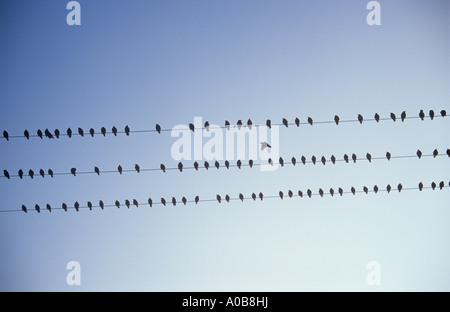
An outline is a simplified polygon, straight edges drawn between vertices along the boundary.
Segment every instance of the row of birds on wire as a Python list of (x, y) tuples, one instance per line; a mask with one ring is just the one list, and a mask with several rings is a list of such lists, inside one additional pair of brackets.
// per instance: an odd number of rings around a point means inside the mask
[[(124, 169), (120, 164), (116, 170), (100, 171), (99, 167), (95, 166), (93, 171), (88, 171), (78, 172), (76, 168), (71, 168), (69, 172), (59, 172), (55, 173), (52, 169), (48, 169), (47, 174), (52, 178), (56, 175), (71, 175), (75, 176), (78, 174), (95, 174), (99, 175), (105, 173), (112, 173), (117, 172), (121, 175), (126, 172), (137, 172), (137, 173), (153, 171), (160, 171), (165, 172), (171, 170), (178, 170), (180, 171), (192, 169), (198, 170), (201, 168), (198, 162), (196, 160), (192, 167), (185, 167), (183, 163), (179, 162), (177, 167), (167, 167), (163, 164), (161, 164), (159, 169), (155, 168), (142, 168), (136, 163), (134, 169)], [(417, 150), (416, 155), (400, 156), (394, 156), (389, 152), (386, 153), (385, 157), (374, 157), (369, 153), (367, 153), (365, 159), (371, 163), (373, 160), (386, 159), (389, 161), (394, 158), (406, 158), (417, 157), (420, 159), (423, 157), (431, 157), (435, 158), (439, 156), (445, 156), (445, 154), (440, 154), (436, 148), (431, 155), (423, 155), (422, 150)], [(255, 163), (251, 158), (246, 165), (241, 160), (237, 160), (235, 165), (231, 164), (227, 159), (224, 163), (225, 168), (236, 167), (239, 169), (246, 167), (252, 168), (255, 166), (261, 166), (261, 163)], [(347, 163), (351, 162), (356, 163), (358, 159), (356, 154), (349, 155), (345, 154), (342, 159), (337, 159), (333, 154), (330, 159), (331, 163), (341, 162), (345, 161)], [(308, 163), (315, 164), (320, 161), (324, 166), (328, 161), (324, 155), (319, 159), (312, 155), (310, 162), (304, 155), (299, 159), (304, 166)], [(22, 180), (24, 176), (27, 176), (23, 170), (19, 168), (17, 175), (10, 174), (9, 171), (5, 169), (2, 177), (9, 179), (13, 177), (18, 177)], [(288, 164), (296, 165), (298, 160), (294, 157), (291, 158), (290, 162), (286, 162), (282, 157), (280, 157), (277, 164), (283, 167)], [(33, 180), (36, 174), (31, 168), (28, 172), (28, 176)], [(203, 165), (203, 168), (207, 170), (210, 168), (210, 163), (206, 160)], [(39, 169), (39, 174), (43, 179), (46, 175), (46, 173), (43, 169)], [(222, 165), (216, 160), (213, 167), (220, 169)], [(273, 160), (269, 158), (268, 160), (268, 164), (273, 165), (275, 164)], [(447, 149), (446, 153), (449, 158), (450, 156), (450, 149)]]
[[(96, 132), (93, 127), (86, 133), (82, 128), (78, 128), (75, 133), (70, 127), (64, 133), (57, 129), (52, 132), (48, 129), (42, 130), (38, 129), (35, 135), (26, 130), (24, 131), (23, 136), (19, 135), (11, 136), (5, 129), (3, 132), (3, 138), (9, 141), (10, 138), (17, 138), (24, 137), (29, 140), (32, 137), (37, 137), (41, 139), (45, 137), (49, 139), (58, 139), (62, 136), (66, 136), (70, 138), (75, 135), (78, 135), (82, 137), (90, 135), (92, 137), (100, 134), (104, 136), (108, 134), (112, 134), (116, 136), (122, 132), (128, 136), (132, 133), (153, 132), (161, 133), (163, 131), (172, 131), (172, 129), (164, 129), (158, 124), (156, 124), (155, 129), (147, 130), (134, 130), (133, 132), (127, 124), (123, 131), (119, 131), (114, 125), (110, 132), (104, 127), (101, 128), (100, 132)], [(395, 122), (398, 118), (395, 113), (391, 113), (389, 118), (381, 118), (377, 112), (372, 119), (366, 119), (359, 113), (356, 120), (342, 120), (336, 114), (333, 121), (322, 121), (316, 122), (310, 117), (307, 118), (307, 122), (301, 122), (298, 117), (295, 118), (294, 123), (290, 123), (287, 118), (283, 118), (281, 124), (273, 124), (271, 120), (267, 119), (265, 125), (270, 128), (275, 125), (288, 127), (294, 125), (298, 127), (303, 124), (313, 125), (315, 123), (319, 124), (324, 123), (336, 123), (337, 126), (342, 122), (358, 122), (361, 124), (365, 121), (369, 121), (392, 120)], [(407, 117), (406, 111), (401, 112), (400, 118), (402, 122), (406, 119), (411, 118), (419, 118), (423, 120), (427, 117), (422, 109), (417, 116)], [(193, 123), (189, 123), (189, 129), (194, 132), (196, 130), (205, 130), (209, 131), (211, 127), (210, 121), (206, 121), (203, 128), (200, 129), (196, 129)], [(230, 131), (231, 125), (227, 119), (224, 126), (219, 128), (224, 128)], [(435, 116), (435, 112), (431, 109), (428, 116), (432, 121)], [(239, 130), (244, 125), (242, 120), (238, 120), (236, 125)], [(247, 124), (248, 129), (252, 129), (253, 123), (249, 118)], [(446, 117), (446, 110), (442, 110), (440, 113), (442, 117)]]
[[(61, 209), (67, 212), (69, 208), (74, 209), (78, 212), (81, 208), (87, 208), (91, 210), (94, 208), (101, 208), (102, 210), (106, 207), (114, 207), (121, 208), (123, 205), (129, 208), (133, 206), (137, 207), (147, 205), (151, 207), (154, 205), (161, 205), (165, 206), (171, 204), (175, 206), (179, 204), (187, 205), (189, 203), (193, 203), (197, 204), (201, 202), (216, 202), (220, 204), (224, 201), (228, 202), (232, 201), (257, 200), (263, 201), (264, 198), (279, 198), (282, 200), (287, 197), (291, 198), (296, 197), (306, 197), (318, 196), (323, 197), (327, 195), (333, 196), (338, 194), (342, 196), (345, 194), (352, 194), (363, 193), (367, 194), (372, 193), (385, 192), (389, 193), (394, 189), (389, 183), (385, 189), (381, 189), (375, 184), (371, 190), (365, 186), (360, 191), (351, 186), (350, 191), (344, 191), (344, 189), (340, 187), (336, 190), (330, 188), (327, 192), (320, 188), (316, 194), (311, 189), (307, 189), (305, 193), (299, 189), (295, 194), (291, 189), (286, 193), (282, 191), (279, 191), (278, 195), (265, 196), (261, 191), (258, 195), (256, 193), (252, 193), (250, 197), (246, 197), (241, 193), (234, 199), (227, 194), (223, 197), (219, 194), (217, 194), (215, 199), (206, 199), (202, 200), (198, 195), (192, 201), (183, 196), (180, 201), (173, 197), (170, 201), (162, 197), (158, 202), (154, 202), (152, 198), (148, 198), (147, 203), (139, 203), (137, 199), (130, 200), (126, 199), (123, 204), (117, 199), (114, 204), (106, 205), (101, 199), (97, 205), (95, 205), (90, 201), (88, 201), (86, 206), (81, 206), (78, 201), (74, 203), (73, 207), (68, 207), (66, 203), (55, 209)], [(432, 182), (430, 187), (426, 187), (421, 181), (417, 187), (405, 188), (400, 182), (396, 187), (396, 191), (401, 192), (404, 190), (417, 190), (421, 191), (425, 189), (442, 190), (445, 187), (450, 187), (450, 181), (447, 186), (443, 180), (439, 184)], [(9, 212), (22, 211), (26, 213), (28, 212), (28, 208), (24, 205), (22, 205), (22, 209), (18, 210), (0, 211), (3, 212)], [(53, 208), (50, 204), (46, 204), (45, 208), (50, 212), (51, 212)], [(37, 203), (34, 208), (39, 213), (41, 212), (41, 208)]]

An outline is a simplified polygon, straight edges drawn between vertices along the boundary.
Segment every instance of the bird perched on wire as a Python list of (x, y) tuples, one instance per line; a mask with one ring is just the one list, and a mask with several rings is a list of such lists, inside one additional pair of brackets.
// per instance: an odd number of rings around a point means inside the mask
[(173, 206), (176, 206), (176, 201), (175, 197), (172, 197), (172, 202)]
[(19, 169), (18, 171), (18, 175), (20, 179), (23, 179), (23, 174), (24, 174), (22, 169)]
[(300, 125), (300, 120), (297, 116), (295, 119), (295, 123), (298, 128)]
[(48, 169), (48, 173), (51, 177), (52, 179), (54, 176), (54, 174), (52, 169)]
[(259, 196), (260, 200), (262, 201), (264, 196), (262, 192), (260, 192), (258, 196)]
[(237, 162), (237, 166), (240, 170), (241, 168), (242, 163), (241, 160), (238, 160)]
[(429, 113), (429, 115), (432, 121), (434, 118), (435, 114), (433, 110), (430, 110)]
[(93, 136), (94, 138), (95, 132), (96, 131), (92, 128), (90, 128), (89, 132), (92, 138)]
[(336, 163), (336, 159), (334, 155), (332, 155), (331, 158), (332, 163), (335, 164)]
[(354, 196), (356, 193), (356, 189), (353, 187), (351, 187), (351, 191)]
[(403, 188), (402, 184), (400, 184), (402, 183), (398, 184), (397, 188), (399, 192), (401, 192)]
[(343, 157), (346, 163), (350, 162), (349, 161), (349, 156), (346, 154), (344, 154), (344, 157)]
[(433, 182), (431, 184), (432, 189), (435, 190), (437, 185), (435, 184), (437, 183)]
[(366, 157), (371, 164), (372, 157), (370, 153), (368, 153), (367, 152)]
[(3, 132), (3, 136), (8, 142), (9, 140), (9, 134), (6, 130), (4, 131)]
[(220, 195), (218, 194), (217, 193), (216, 198), (219, 204), (221, 203), (221, 199), (222, 200)]
[[(293, 197), (293, 193), (292, 190), (289, 190), (288, 193), (289, 198), (292, 198)], [(256, 199), (256, 194), (255, 197)]]
[(312, 126), (313, 124), (313, 119), (311, 117), (307, 117), (309, 118), (307, 119), (309, 124)]
[(225, 162), (225, 166), (228, 170), (230, 165), (228, 160), (226, 160)]
[(280, 157), (279, 159), (279, 163), (283, 168), (284, 164), (284, 161), (282, 157)]
[(307, 191), (307, 194), (310, 199), (312, 196), (312, 192), (309, 188)]
[(363, 122), (363, 116), (360, 114), (358, 114), (358, 120), (361, 125)]
[(240, 130), (242, 126), (243, 125), (242, 120), (238, 120), (237, 123), (238, 130)]
[(59, 139), (60, 135), (60, 133), (59, 129), (55, 129), (54, 132), (56, 138)]
[(282, 122), (285, 127), (288, 127), (288, 120), (285, 118), (284, 119), (283, 117)]
[(316, 157), (313, 155), (311, 159), (313, 164), (315, 165), (316, 163)]
[(41, 139), (43, 139), (43, 134), (41, 130), (39, 129), (38, 128), (37, 133), (38, 137)]
[(205, 127), (206, 131), (209, 131), (210, 125), (210, 124), (207, 120), (204, 124), (204, 129)]
[(386, 152), (386, 157), (389, 162), (391, 158), (391, 153), (390, 152)]
[(401, 114), (401, 119), (403, 123), (404, 121), (405, 120), (407, 115), (406, 116), (406, 111), (403, 111)]
[(419, 150), (417, 150), (417, 153), (416, 153), (419, 159), (421, 159), (422, 155), (422, 152)]
[(92, 212), (92, 204), (89, 200), (87, 203), (87, 205), (90, 211), (91, 210)]
[(354, 162), (355, 164), (357, 159), (357, 158), (356, 154), (352, 154), (352, 159)]
[(389, 194), (391, 190), (391, 186), (388, 184), (386, 188), (386, 189)]
[(365, 186), (364, 185), (363, 190), (366, 194), (368, 194), (368, 190), (369, 191), (367, 187)]
[(28, 173), (30, 178), (33, 179), (34, 177), (34, 172), (31, 168)]
[(392, 111), (390, 115), (390, 116), (393, 121), (395, 122), (396, 120), (396, 116)]
[(45, 173), (43, 169), (42, 168), (41, 170), (40, 168), (39, 173), (42, 177), (43, 179), (45, 175)]
[(204, 163), (204, 166), (207, 171), (209, 168), (209, 164), (206, 160)]
[(424, 190), (423, 189), (423, 184), (421, 181), (418, 185), (420, 191)]
[(298, 194), (302, 199), (303, 197), (303, 193), (300, 189), (298, 192)]
[(150, 207), (152, 207), (153, 203), (152, 199), (150, 198), (148, 198), (148, 201), (147, 201)]
[(251, 119), (248, 119), (247, 124), (248, 127), (251, 131), (252, 127), (253, 123), (252, 123)]
[(158, 124), (155, 125), (155, 129), (160, 135), (161, 131), (161, 126)]
[(115, 206), (120, 209), (120, 203), (117, 199), (115, 202)]
[(163, 198), (161, 198), (161, 204), (163, 204), (163, 206), (166, 206), (166, 200)]
[(339, 124), (340, 119), (338, 115), (336, 115), (334, 116), (334, 120), (336, 124), (336, 125), (340, 125)]
[(22, 211), (26, 213), (27, 213), (27, 207), (24, 205), (22, 205)]
[(436, 148), (433, 152), (433, 156), (435, 159), (438, 155), (439, 154), (437, 149)]
[(440, 190), (442, 190), (443, 189), (445, 185), (444, 181), (441, 181), (439, 185)]
[(3, 172), (5, 177), (8, 179), (10, 179), (10, 175), (8, 171), (5, 169)]
[(230, 123), (227, 119), (225, 122), (225, 128), (228, 130), (230, 130)]
[(66, 131), (67, 136), (70, 138), (72, 137), (72, 132), (71, 128), (68, 128)]
[(379, 189), (377, 185), (374, 185), (373, 189), (376, 195), (378, 193)]
[(35, 206), (35, 210), (39, 213), (40, 213), (40, 207), (37, 203)]
[(30, 135), (28, 130), (24, 130), (24, 135), (27, 140), (29, 140), (30, 136)]
[(239, 199), (240, 199), (242, 203), (244, 199), (244, 196), (241, 192), (239, 195)]
[(182, 202), (185, 206), (187, 202), (187, 201), (186, 197), (183, 196), (182, 198)]
[(197, 161), (195, 161), (193, 165), (196, 171), (198, 171), (199, 165)]
[(45, 129), (44, 133), (46, 137), (50, 139), (54, 139), (53, 135), (51, 133), (48, 129), (49, 128)]
[(326, 163), (326, 159), (323, 155), (321, 158), (321, 161), (324, 166)]
[(46, 208), (50, 213), (52, 209), (50, 205), (50, 204), (46, 204)]
[[(220, 167), (220, 163), (217, 161), (215, 161), (215, 166), (218, 170)], [(251, 160), (250, 159), (249, 164), (250, 162), (251, 161), (253, 163)]]
[(377, 123), (380, 121), (380, 117), (378, 113), (375, 113), (374, 117)]
[(68, 208), (67, 205), (65, 203), (62, 203), (62, 208), (66, 213)]
[(279, 191), (279, 196), (282, 200), (283, 199), (284, 195), (282, 191)]
[(196, 205), (197, 203), (198, 205), (199, 200), (199, 196), (196, 196), (194, 200)]
[(268, 119), (266, 121), (266, 126), (269, 128), (271, 128), (271, 121), (272, 120)]
[(98, 175), (100, 175), (100, 171), (98, 167), (94, 167), (94, 172)]
[(116, 127), (114, 125), (112, 128), (112, 133), (115, 135), (113, 136), (117, 136), (118, 131)]
[(322, 198), (324, 196), (324, 192), (322, 188), (320, 188), (319, 190), (319, 194)]
[(83, 129), (79, 127), (78, 130), (78, 134), (82, 137), (84, 137), (84, 133)]
[(332, 197), (334, 196), (334, 189), (332, 188), (330, 188), (329, 192)]
[(99, 206), (103, 211), (104, 207), (104, 203), (101, 199), (99, 202)]
[(178, 168), (181, 173), (183, 170), (183, 166), (182, 162), (179, 162), (178, 164)]
[(425, 114), (423, 110), (420, 110), (419, 115), (419, 116), (421, 119), (423, 121), (425, 117)]
[(440, 112), (442, 117), (445, 117), (446, 115), (446, 110), (441, 110), (441, 112)]
[(76, 176), (76, 168), (71, 168), (71, 174), (75, 176)]
[(102, 127), (101, 130), (102, 135), (105, 136), (106, 136), (106, 128), (104, 127)]
[(118, 171), (120, 175), (122, 175), (123, 169), (121, 165), (118, 166)]
[(306, 163), (306, 157), (302, 155), (301, 160), (303, 165), (307, 164)]
[(135, 169), (137, 173), (140, 173), (140, 166), (137, 164), (135, 164)]
[(189, 129), (193, 132), (195, 132), (195, 128), (194, 124), (190, 123), (189, 125)]
[(80, 207), (78, 202), (75, 202), (74, 205), (75, 210), (78, 212)]
[(250, 158), (248, 163), (250, 168), (252, 168), (254, 163), (252, 159), (251, 160)]
[(447, 149), (446, 154), (447, 152), (448, 157), (450, 157), (450, 149)]
[(130, 132), (130, 129), (128, 125), (126, 125), (124, 129), (126, 135), (129, 136)]
[(296, 159), (297, 158), (293, 157), (291, 158), (291, 162), (293, 165), (294, 167), (296, 164)]

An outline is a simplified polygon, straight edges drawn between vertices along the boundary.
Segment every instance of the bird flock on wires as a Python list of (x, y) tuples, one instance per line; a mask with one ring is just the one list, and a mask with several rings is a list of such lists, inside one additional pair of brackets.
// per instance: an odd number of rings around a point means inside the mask
[[(133, 132), (127, 124), (123, 131), (119, 131), (114, 125), (109, 132), (105, 127), (101, 127), (100, 132), (96, 132), (94, 128), (90, 128), (86, 134), (82, 128), (78, 128), (75, 133), (71, 128), (67, 129), (65, 133), (56, 128), (52, 133), (49, 129), (42, 130), (38, 129), (35, 134), (31, 134), (28, 130), (24, 130), (23, 135), (19, 135), (11, 136), (5, 129), (3, 132), (3, 138), (8, 141), (12, 138), (17, 138), (24, 137), (28, 140), (32, 137), (37, 137), (41, 139), (45, 138), (52, 139), (58, 139), (62, 136), (66, 136), (71, 139), (75, 134), (82, 137), (89, 136), (93, 137), (98, 134), (105, 136), (109, 134), (117, 135), (123, 133), (128, 137), (130, 133), (147, 132), (156, 132), (160, 134), (163, 131), (170, 131), (173, 129), (164, 129), (158, 124), (156, 124), (155, 129), (147, 130), (134, 130)], [(341, 120), (339, 116), (335, 115), (333, 121), (324, 121), (314, 122), (313, 118), (309, 117), (307, 118), (307, 122), (301, 122), (297, 116), (294, 120), (294, 123), (289, 123), (288, 119), (283, 118), (281, 124), (276, 124), (276, 125), (288, 127), (294, 125), (298, 127), (303, 124), (308, 124), (312, 126), (315, 123), (334, 123), (338, 125), (343, 122), (358, 122), (362, 125), (364, 121), (376, 121), (377, 123), (383, 120), (391, 120), (396, 122), (398, 118), (395, 113), (391, 112), (389, 118), (381, 118), (377, 112), (372, 119), (366, 119), (359, 113), (356, 120)], [(409, 118), (419, 118), (423, 121), (427, 117), (424, 111), (420, 110), (418, 116), (408, 117), (406, 111), (404, 111), (399, 115), (402, 122)], [(209, 131), (211, 127), (210, 121), (205, 121), (203, 129)], [(231, 129), (231, 123), (226, 119), (224, 126), (219, 128)], [(434, 110), (429, 110), (428, 116), (432, 121), (435, 117), (435, 113)], [(240, 130), (244, 124), (241, 119), (236, 122), (237, 129)], [(254, 123), (249, 118), (246, 124), (249, 129), (252, 129)], [(271, 119), (267, 119), (265, 125), (270, 128), (274, 125)], [(195, 124), (189, 123), (189, 129), (194, 132), (197, 130), (194, 125)], [(442, 118), (447, 116), (446, 110), (441, 110), (440, 114)]]

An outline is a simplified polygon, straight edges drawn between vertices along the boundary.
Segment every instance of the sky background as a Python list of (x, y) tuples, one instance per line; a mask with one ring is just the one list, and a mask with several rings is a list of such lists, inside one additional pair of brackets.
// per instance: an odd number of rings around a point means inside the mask
[[(22, 135), (25, 128), (35, 135), (37, 129), (93, 129), (130, 126), (131, 130), (154, 129), (156, 122), (167, 130), (178, 124), (189, 124), (197, 116), (216, 124), (251, 119), (256, 124), (264, 124), (267, 117), (280, 124), (282, 118), (306, 120), (309, 115), (317, 121), (333, 120), (335, 113), (343, 119), (372, 118), (376, 111), (383, 117), (407, 111), (408, 116), (417, 116), (420, 110), (450, 111), (450, 3), (446, 1), (381, 1), (381, 26), (367, 26), (367, 1), (119, 1), (115, 0), (81, 1), (81, 26), (67, 26), (67, 1), (14, 1), (0, 1), (0, 131), (7, 130), (10, 135)], [(124, 207), (123, 200), (135, 198), (144, 204), (150, 196), (156, 202), (162, 197), (214, 199), (216, 195), (236, 197), (239, 193), (277, 195), (279, 191), (338, 188), (392, 186), (416, 187), (421, 180), (427, 187), (432, 182), (449, 181), (449, 160), (445, 157), (367, 162), (287, 166), (271, 172), (261, 172), (258, 168), (132, 173), (28, 178), (0, 179), (1, 210), (17, 210), (25, 203), (30, 213), (10, 212), (0, 213), (0, 291), (450, 291), (449, 189), (333, 196), (222, 203), (215, 202), (183, 205)], [(137, 162), (142, 168), (175, 167), (178, 162), (172, 159), (171, 147), (176, 139), (165, 133), (140, 133), (55, 139), (21, 138), (0, 141), (0, 167), (15, 175), (18, 169), (68, 171), (74, 166), (80, 171), (92, 171), (95, 165), (102, 170), (132, 169)], [(342, 159), (343, 154), (382, 156), (388, 151), (395, 155), (414, 155), (418, 148), (428, 155), (436, 148), (444, 154), (448, 145), (449, 119), (438, 116), (434, 119), (359, 123), (333, 124), (280, 128), (280, 153), (285, 159), (326, 155)], [(46, 202), (58, 208), (65, 201), (71, 208), (76, 200), (84, 207), (89, 199), (96, 205), (100, 199), (109, 205), (120, 199), (122, 208), (45, 211)], [(81, 286), (66, 285), (66, 263), (77, 260), (81, 266)], [(378, 261), (381, 266), (381, 286), (367, 286), (368, 261)], [(33, 208), (37, 202), (43, 209), (39, 215)]]

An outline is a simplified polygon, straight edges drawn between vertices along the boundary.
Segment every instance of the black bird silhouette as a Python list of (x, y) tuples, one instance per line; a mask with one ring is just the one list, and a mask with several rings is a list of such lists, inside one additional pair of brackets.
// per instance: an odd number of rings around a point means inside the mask
[(43, 134), (41, 130), (39, 129), (38, 128), (37, 133), (38, 137), (42, 139), (43, 139)]
[(321, 162), (323, 163), (324, 166), (326, 163), (326, 159), (323, 155), (321, 158)]
[(42, 177), (43, 179), (45, 175), (45, 173), (43, 169), (42, 169), (41, 168), (39, 172)]
[(87, 205), (90, 211), (91, 210), (92, 212), (92, 204), (89, 200), (87, 203)]
[(100, 200), (99, 202), (99, 206), (103, 211), (104, 207), (104, 204), (102, 200)]
[(401, 119), (403, 123), (405, 119), (407, 115), (406, 116), (406, 111), (403, 111), (401, 115)]
[(209, 164), (206, 160), (204, 163), (204, 166), (207, 171), (209, 168)]
[(339, 124), (340, 119), (338, 115), (336, 115), (334, 116), (334, 120), (336, 124), (336, 125), (340, 125)]
[(312, 125), (313, 125), (313, 119), (311, 117), (307, 117), (309, 118), (307, 119), (309, 124)]
[(380, 117), (378, 113), (375, 113), (374, 117), (377, 123), (380, 121)]
[(253, 167), (253, 163), (254, 163), (252, 159), (250, 159), (249, 162), (249, 167), (252, 168)]
[(82, 128), (78, 128), (78, 132), (81, 137), (84, 137), (84, 132)]
[(433, 110), (430, 110), (429, 113), (429, 115), (432, 121), (434, 118), (435, 114)]
[(310, 199), (312, 196), (312, 192), (309, 188), (307, 191), (307, 194)]
[(298, 192), (298, 194), (302, 199), (303, 197), (303, 193), (300, 189)]
[(268, 160), (268, 162), (272, 167), (273, 165), (273, 161), (270, 157)]
[(163, 198), (161, 198), (161, 204), (163, 204), (163, 206), (166, 206), (166, 200)]
[(425, 114), (423, 110), (420, 110), (419, 115), (419, 116), (421, 119), (423, 121), (425, 117)]
[(176, 206), (176, 201), (175, 197), (172, 197), (172, 202), (173, 206)]
[(373, 189), (376, 195), (376, 192), (377, 194), (379, 189), (377, 185), (374, 185)]
[(322, 198), (324, 194), (324, 192), (322, 188), (321, 187), (319, 190), (319, 194)]
[(118, 131), (116, 127), (114, 125), (112, 128), (112, 133), (115, 135), (113, 136), (117, 136)]
[(440, 112), (442, 117), (445, 117), (446, 115), (446, 110), (441, 110), (441, 112)]
[(345, 154), (344, 157), (345, 162), (348, 163), (349, 162), (349, 158), (347, 154)]
[(244, 199), (244, 196), (241, 192), (239, 195), (239, 199), (240, 199), (242, 203)]
[(334, 155), (332, 155), (331, 158), (332, 163), (335, 164), (336, 163), (336, 159)]
[(8, 179), (10, 179), (10, 175), (8, 171), (5, 169), (3, 172), (5, 177)]
[(196, 196), (195, 199), (195, 204), (198, 204), (199, 200), (199, 196)]
[(282, 122), (285, 127), (288, 127), (288, 120), (285, 118), (284, 119), (283, 117)]
[(115, 206), (118, 208), (120, 208), (120, 203), (117, 199), (115, 202)]
[(390, 152), (386, 152), (386, 157), (389, 162), (391, 158), (391, 153)]
[(238, 130), (240, 130), (242, 126), (242, 124), (243, 124), (241, 120), (238, 120), (237, 123)]
[(226, 160), (225, 163), (226, 168), (229, 169), (229, 165), (230, 165), (228, 160)]
[(182, 202), (185, 206), (187, 202), (187, 201), (186, 197), (183, 196), (182, 198)]
[(280, 165), (283, 167), (284, 165), (284, 161), (282, 157), (280, 157), (279, 160)]
[(148, 198), (148, 203), (151, 208), (153, 203), (151, 198)]
[(54, 132), (56, 138), (59, 139), (60, 135), (60, 133), (59, 129), (55, 129)]
[(40, 207), (37, 203), (35, 206), (35, 210), (39, 213), (40, 213)]
[(105, 136), (106, 136), (106, 128), (104, 127), (102, 127), (101, 130), (102, 135)]
[(30, 178), (33, 179), (34, 177), (34, 171), (30, 169), (28, 173)]
[(137, 200), (135, 199), (133, 199), (133, 205), (136, 205), (134, 206), (139, 207), (139, 204)]
[(23, 210), (26, 214), (27, 212), (27, 207), (24, 205), (22, 205), (22, 212)]
[(284, 195), (282, 191), (279, 192), (279, 196), (282, 200), (284, 196)]
[[(293, 194), (292, 190), (289, 190), (288, 193), (289, 198), (292, 198), (293, 196)], [(256, 196), (255, 195), (255, 197), (256, 197)]]
[(444, 181), (441, 181), (439, 185), (440, 190), (442, 190), (443, 189), (445, 185)]
[(392, 111), (390, 115), (390, 116), (393, 121), (395, 122), (396, 120), (396, 116)]
[(353, 187), (351, 187), (351, 191), (354, 196), (356, 192), (356, 189)]
[(447, 152), (448, 157), (450, 157), (450, 149), (447, 149), (446, 154)]
[(125, 204), (129, 210), (131, 204), (129, 200), (127, 198), (125, 201)]
[(416, 153), (419, 159), (421, 159), (422, 155), (422, 152), (419, 150), (417, 150), (417, 153)]
[(68, 137), (71, 138), (72, 136), (72, 132), (71, 128), (68, 128), (66, 131)]
[(291, 159), (292, 164), (295, 166), (296, 164), (296, 159), (297, 158), (293, 157)]
[(46, 209), (50, 212), (51, 212), (51, 208), (52, 209), (50, 205), (51, 204), (46, 204)]
[(303, 156), (301, 158), (302, 163), (305, 165), (306, 163), (306, 158), (307, 157)]
[(204, 129), (205, 127), (206, 131), (209, 131), (210, 125), (210, 124), (207, 120), (204, 124)]
[(98, 167), (94, 167), (94, 172), (98, 175), (100, 175), (100, 171)]
[(271, 128), (271, 121), (272, 120), (268, 119), (266, 121), (266, 126), (269, 128)]
[(25, 136), (28, 141), (30, 136), (30, 135), (28, 130), (24, 130), (24, 136)]
[(195, 161), (193, 165), (196, 171), (198, 171), (199, 165), (197, 161)]
[(126, 125), (124, 129), (126, 135), (129, 136), (130, 132), (130, 129), (128, 125)]
[(162, 164), (161, 163), (160, 168), (163, 172), (166, 172), (166, 168), (164, 164)]
[(178, 168), (181, 173), (183, 170), (183, 165), (180, 161), (178, 164)]
[(397, 188), (399, 192), (401, 192), (403, 188), (402, 184), (400, 184), (402, 183), (398, 184)]
[(357, 158), (356, 154), (352, 154), (352, 159), (354, 162), (355, 164), (357, 159)]
[(262, 201), (264, 196), (262, 192), (260, 192), (259, 195), (260, 200)]
[(367, 195), (368, 193), (368, 189), (365, 185), (363, 188), (363, 190)]
[(135, 164), (135, 169), (137, 173), (140, 173), (140, 166), (137, 164)]
[(95, 132), (96, 131), (92, 128), (90, 128), (89, 132), (92, 138), (93, 136), (94, 138)]
[(71, 174), (75, 176), (76, 176), (76, 168), (71, 168)]
[(252, 127), (253, 123), (252, 123), (251, 119), (248, 119), (247, 124), (248, 127), (251, 131)]
[(118, 171), (120, 175), (122, 175), (123, 169), (121, 165), (118, 166)]
[(47, 129), (45, 129), (44, 133), (47, 138), (52, 139), (54, 138), (50, 131)]
[(436, 148), (433, 152), (433, 156), (435, 159), (438, 155), (439, 154), (437, 149)]
[(316, 164), (316, 157), (313, 155), (311, 159), (314, 165)]
[(22, 169), (19, 169), (18, 174), (19, 178), (22, 179), (23, 179), (23, 174), (24, 174)]
[(420, 191), (424, 190), (423, 189), (423, 184), (421, 181), (418, 186)]
[(360, 114), (358, 114), (358, 120), (361, 125), (363, 122), (363, 116)]
[(242, 163), (241, 160), (238, 160), (237, 162), (237, 166), (240, 170), (241, 168)]
[(221, 197), (218, 193), (216, 196), (216, 200), (217, 198), (218, 203), (221, 203)]
[(300, 120), (297, 116), (295, 119), (295, 123), (298, 128), (300, 125)]
[(386, 189), (389, 194), (391, 190), (391, 186), (388, 184), (386, 188)]
[(8, 142), (9, 140), (9, 135), (7, 131), (5, 131), (7, 130), (3, 131), (3, 136)]
[(189, 129), (193, 132), (195, 132), (195, 128), (194, 124), (190, 123), (189, 125)]
[(220, 167), (220, 165), (218, 161), (215, 161), (215, 164), (214, 164), (217, 169), (221, 168)]
[(158, 133), (160, 134), (161, 132), (161, 126), (158, 124), (156, 124), (155, 128)]
[(230, 130), (230, 124), (228, 120), (226, 120), (225, 123), (225, 128), (228, 130)]
[(370, 153), (368, 153), (367, 152), (366, 157), (371, 164), (372, 157)]
[(78, 212), (79, 211), (79, 207), (80, 207), (78, 202), (75, 202), (74, 205), (75, 210)]
[(62, 203), (62, 208), (66, 213), (68, 208), (67, 205), (65, 203)]
[(334, 189), (332, 188), (330, 188), (329, 192), (331, 196), (334, 196)]
[(51, 177), (52, 179), (54, 176), (54, 174), (52, 169), (48, 169), (48, 173)]
[(433, 182), (432, 181), (431, 186), (434, 191), (436, 187), (437, 186), (435, 182)]

